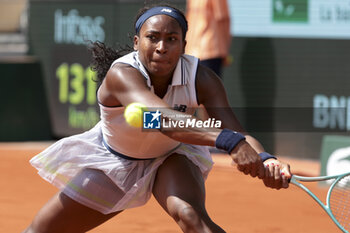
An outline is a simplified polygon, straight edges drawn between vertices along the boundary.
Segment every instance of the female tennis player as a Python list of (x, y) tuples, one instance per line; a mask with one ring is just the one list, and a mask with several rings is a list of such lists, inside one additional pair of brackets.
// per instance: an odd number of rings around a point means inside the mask
[[(135, 22), (134, 51), (120, 57), (120, 52), (106, 47), (101, 43), (93, 43), (92, 51), (94, 59), (93, 66), (98, 73), (101, 83), (97, 94), (101, 112), (101, 121), (92, 129), (84, 133), (59, 140), (30, 161), (44, 179), (58, 187), (60, 191), (42, 207), (30, 225), (24, 232), (44, 233), (85, 232), (101, 224), (126, 209), (144, 205), (149, 199), (152, 193), (164, 210), (176, 221), (183, 232), (225, 232), (211, 220), (205, 208), (205, 187), (204, 182), (213, 164), (207, 146), (212, 146), (227, 151), (241, 172), (262, 179), (266, 186), (277, 189), (288, 187), (288, 180), (291, 176), (289, 166), (265, 152), (261, 144), (245, 132), (229, 106), (223, 85), (214, 72), (198, 64), (197, 58), (183, 54), (186, 43), (187, 22), (182, 12), (172, 7), (163, 5), (140, 10)], [(210, 130), (189, 129), (163, 132), (148, 132), (128, 125), (123, 116), (125, 106), (135, 102), (143, 104), (149, 108), (170, 109), (181, 106), (182, 113), (190, 115), (194, 114), (193, 110), (201, 104), (206, 108), (209, 117), (222, 120), (222, 129)]]

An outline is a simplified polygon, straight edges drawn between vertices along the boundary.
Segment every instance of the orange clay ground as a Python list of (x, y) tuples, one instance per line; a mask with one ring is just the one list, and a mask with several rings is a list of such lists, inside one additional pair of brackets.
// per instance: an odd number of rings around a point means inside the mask
[[(218, 154), (213, 154), (213, 158), (216, 163), (206, 182), (207, 196), (207, 209), (213, 220), (228, 232), (251, 233), (269, 233), (273, 232), (292, 233), (302, 232), (309, 233), (323, 233), (340, 232), (336, 226), (317, 204), (299, 188), (292, 186), (288, 189), (277, 191), (266, 188), (261, 181), (239, 173), (231, 164), (229, 157)], [(28, 160), (51, 143), (0, 143), (0, 154), (1, 158), (0, 167), (1, 174), (0, 179), (1, 192), (0, 197), (0, 233), (19, 233), (26, 227), (39, 209), (57, 190), (37, 175), (36, 170), (29, 165)], [(156, 202), (153, 197), (145, 206), (125, 211), (113, 219), (89, 232), (98, 233), (109, 233), (116, 232), (129, 233), (140, 232), (144, 233), (175, 232), (181, 232), (178, 227)], [(308, 161), (300, 161), (284, 157), (280, 159), (290, 163), (294, 173), (313, 175), (318, 175), (320, 169), (318, 162)], [(311, 189), (325, 200), (327, 190), (312, 184)]]

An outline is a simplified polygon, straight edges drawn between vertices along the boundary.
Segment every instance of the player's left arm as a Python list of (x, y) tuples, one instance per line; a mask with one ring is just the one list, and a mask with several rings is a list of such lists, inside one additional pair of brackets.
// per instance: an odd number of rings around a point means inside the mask
[(216, 75), (213, 71), (203, 66), (199, 65), (196, 80), (196, 87), (199, 104), (203, 104), (210, 118), (220, 119), (222, 123), (222, 128), (227, 128), (241, 133), (245, 135), (247, 141), (254, 149), (258, 153), (263, 152), (264, 150), (263, 146), (253, 137), (248, 134), (242, 126), (233, 111), (229, 104), (224, 86), (220, 79)]
[[(241, 133), (245, 135), (246, 139), (245, 141), (240, 142), (241, 145), (237, 147), (232, 151), (231, 156), (236, 163), (238, 164), (246, 159), (260, 159), (259, 153), (264, 152), (264, 148), (260, 142), (246, 132), (238, 120), (229, 104), (225, 89), (220, 79), (216, 75), (216, 74), (206, 67), (200, 65), (197, 72), (196, 85), (198, 100), (200, 104), (203, 104), (210, 118), (218, 119), (222, 121), (222, 128), (227, 128)], [(290, 168), (288, 164), (282, 162), (277, 159), (269, 159), (264, 162), (265, 176), (263, 180), (266, 186), (274, 188), (288, 187), (287, 179), (291, 177)], [(282, 180), (282, 174), (286, 178)]]

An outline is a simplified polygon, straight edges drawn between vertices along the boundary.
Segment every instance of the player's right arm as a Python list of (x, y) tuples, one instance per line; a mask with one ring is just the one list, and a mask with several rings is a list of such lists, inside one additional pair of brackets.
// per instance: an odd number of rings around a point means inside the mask
[[(161, 108), (170, 111), (174, 111), (163, 100), (153, 93), (147, 85), (146, 80), (138, 70), (126, 64), (117, 64), (108, 72), (104, 81), (101, 86), (98, 94), (99, 100), (103, 105), (110, 106), (116, 106), (121, 105), (126, 106), (131, 103), (136, 102), (146, 105), (149, 108)], [(242, 172), (249, 174), (254, 177), (258, 176), (263, 179), (266, 173), (259, 157), (253, 147), (243, 139), (230, 152)], [(209, 131), (204, 129), (192, 128), (188, 128), (181, 131), (170, 131), (162, 132), (166, 135), (177, 141), (189, 144), (204, 145), (215, 147), (217, 144), (217, 140), (222, 131), (221, 129), (213, 129)], [(224, 103), (224, 98), (227, 98), (223, 89), (218, 83), (214, 82), (210, 86), (212, 91), (218, 88), (225, 94), (219, 96), (215, 96), (215, 92), (206, 92), (207, 100), (203, 102), (207, 108), (211, 103), (213, 107), (221, 102)], [(233, 113), (217, 113), (211, 112), (211, 116), (216, 116), (216, 119), (224, 119), (224, 127), (228, 127), (237, 130), (239, 126), (238, 121), (233, 121)], [(212, 98), (216, 100), (213, 102), (208, 101)], [(246, 137), (251, 141), (250, 136)]]

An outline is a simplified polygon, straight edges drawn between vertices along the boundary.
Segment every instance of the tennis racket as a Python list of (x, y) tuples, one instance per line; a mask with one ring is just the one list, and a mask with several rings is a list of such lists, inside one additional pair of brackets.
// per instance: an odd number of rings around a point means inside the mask
[[(349, 233), (350, 229), (350, 172), (338, 175), (331, 176), (309, 177), (305, 177), (301, 176), (293, 175), (290, 181), (293, 184), (304, 190), (308, 194), (320, 205), (331, 218), (336, 225), (344, 232)], [(326, 205), (313, 193), (306, 187), (299, 182), (313, 182), (315, 181), (326, 181), (331, 183), (330, 187), (327, 194), (326, 201)]]

